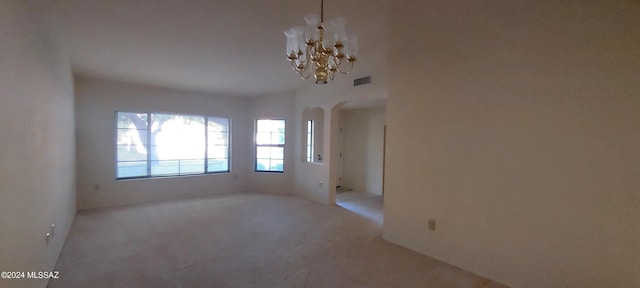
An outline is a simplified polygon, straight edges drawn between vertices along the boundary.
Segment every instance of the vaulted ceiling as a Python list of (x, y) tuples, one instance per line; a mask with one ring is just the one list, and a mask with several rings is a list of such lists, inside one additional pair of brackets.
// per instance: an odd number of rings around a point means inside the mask
[[(292, 71), (289, 63), (285, 58), (285, 41), (284, 30), (295, 25), (304, 25), (303, 15), (320, 13), (320, 0), (110, 0), (53, 0), (62, 36), (67, 46), (73, 69), (76, 74), (182, 89), (228, 95), (249, 96), (266, 95), (294, 89), (306, 83)], [(341, 15), (347, 19), (347, 30), (359, 34), (361, 53), (367, 53), (368, 45), (385, 45), (388, 23), (385, 0), (325, 0), (325, 18), (330, 19)]]

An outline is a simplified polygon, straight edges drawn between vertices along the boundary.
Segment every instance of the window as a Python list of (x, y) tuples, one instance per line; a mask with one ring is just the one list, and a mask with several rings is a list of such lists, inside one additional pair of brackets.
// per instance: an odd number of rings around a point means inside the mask
[(307, 123), (307, 135), (306, 156), (306, 161), (309, 162), (314, 162), (314, 131), (313, 127), (314, 121), (312, 120), (308, 120)]
[(262, 172), (283, 172), (284, 160), (285, 128), (285, 120), (260, 119), (256, 121), (256, 158), (255, 171)]
[(156, 113), (117, 112), (116, 141), (116, 178), (118, 179), (199, 174), (221, 172), (229, 172), (229, 143), (230, 131), (229, 119), (203, 116)]
[(303, 151), (300, 155), (300, 161), (310, 163), (322, 164), (323, 160), (323, 140), (324, 124), (323, 126), (324, 118), (324, 109), (320, 107), (305, 108), (302, 113), (302, 117), (300, 139), (301, 144), (300, 149)]

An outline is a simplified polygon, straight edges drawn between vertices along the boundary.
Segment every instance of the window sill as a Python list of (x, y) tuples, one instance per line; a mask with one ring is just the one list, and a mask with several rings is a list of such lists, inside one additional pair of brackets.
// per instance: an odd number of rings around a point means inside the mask
[(147, 176), (137, 177), (117, 178), (114, 180), (119, 181), (130, 181), (141, 180), (162, 179), (179, 178), (198, 177), (203, 176), (216, 175), (227, 174), (227, 175), (231, 174), (231, 171), (222, 171), (220, 172), (212, 172), (197, 174), (174, 175), (160, 176)]

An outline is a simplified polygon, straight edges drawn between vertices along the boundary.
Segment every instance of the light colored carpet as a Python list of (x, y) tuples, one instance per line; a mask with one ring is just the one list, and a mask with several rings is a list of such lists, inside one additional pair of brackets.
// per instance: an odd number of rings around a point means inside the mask
[(375, 222), (381, 227), (383, 223), (383, 196), (362, 192), (350, 191), (336, 195), (336, 204), (341, 207), (346, 209), (356, 214)]
[(504, 287), (485, 279), (383, 240), (380, 225), (340, 207), (317, 204), (297, 197), (257, 194), (234, 194), (212, 197), (79, 212), (55, 268), (60, 274), (60, 279), (52, 279), (48, 288), (96, 287), (278, 287)]

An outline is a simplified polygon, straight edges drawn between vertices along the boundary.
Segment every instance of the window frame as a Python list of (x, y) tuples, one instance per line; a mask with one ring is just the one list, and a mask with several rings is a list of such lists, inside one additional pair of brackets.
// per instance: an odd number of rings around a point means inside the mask
[(312, 119), (308, 119), (310, 120), (307, 120), (306, 143), (305, 148), (306, 146), (305, 156), (306, 162), (311, 163), (317, 162), (315, 160), (315, 126), (315, 121)]
[[(146, 112), (126, 110), (114, 110), (115, 121), (114, 138), (115, 174), (115, 180), (126, 180), (145, 179), (194, 176), (210, 174), (230, 174), (232, 168), (231, 161), (232, 147), (231, 149), (232, 118), (183, 113), (163, 112)], [(204, 152), (203, 156), (204, 164), (203, 163), (204, 172), (200, 173), (168, 174), (152, 175), (151, 163), (158, 160), (151, 160), (150, 145), (151, 147), (151, 127), (153, 123), (151, 116), (156, 114), (189, 117), (202, 117), (204, 120)], [(119, 171), (118, 163), (127, 161), (119, 161), (118, 156), (118, 128), (119, 113), (147, 114), (147, 130), (146, 144), (143, 144), (147, 152), (146, 161), (147, 170), (146, 175), (125, 177), (119, 177), (118, 173)], [(227, 119), (226, 135), (227, 149), (227, 170), (215, 171), (208, 171), (209, 161), (209, 118)], [(175, 161), (184, 160), (195, 160), (193, 159), (179, 159)]]
[[(254, 158), (254, 172), (265, 173), (278, 173), (283, 174), (285, 170), (285, 155), (286, 133), (286, 120), (279, 118), (261, 118), (254, 121), (255, 125), (254, 140), (255, 147), (254, 152), (255, 153)], [(284, 139), (285, 139), (283, 144), (258, 144), (257, 137), (259, 132), (258, 127), (258, 122), (262, 120), (269, 121), (282, 121), (285, 127), (284, 132)], [(282, 148), (283, 153), (282, 164), (282, 171), (272, 170), (258, 170), (258, 148), (261, 147), (278, 148)], [(264, 159), (263, 157), (259, 159)]]

